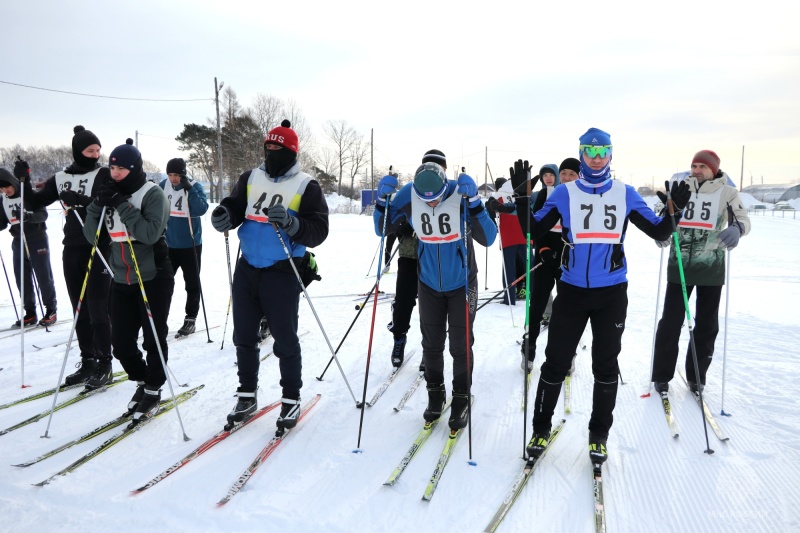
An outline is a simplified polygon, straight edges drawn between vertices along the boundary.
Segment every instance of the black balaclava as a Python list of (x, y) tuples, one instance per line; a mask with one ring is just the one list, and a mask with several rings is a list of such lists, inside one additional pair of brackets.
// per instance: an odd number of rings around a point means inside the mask
[(295, 164), (297, 157), (297, 153), (289, 149), (282, 147), (278, 150), (270, 150), (265, 147), (265, 168), (270, 177), (278, 177), (283, 175)]
[(81, 153), (89, 146), (96, 144), (101, 147), (99, 139), (91, 131), (86, 130), (83, 126), (79, 125), (74, 127), (74, 135), (72, 141), (72, 148), (73, 158), (77, 167), (89, 170), (96, 168), (99, 158), (88, 158)]

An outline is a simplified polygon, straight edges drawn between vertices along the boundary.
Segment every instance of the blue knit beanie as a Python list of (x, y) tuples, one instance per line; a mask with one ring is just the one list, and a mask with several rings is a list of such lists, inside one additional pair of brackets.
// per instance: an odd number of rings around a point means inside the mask
[[(610, 179), (610, 165), (613, 158), (613, 153), (611, 151), (608, 163), (601, 170), (592, 170), (585, 162), (583, 155), (579, 148), (579, 158), (581, 171), (580, 176), (583, 180), (596, 186), (598, 186)], [(606, 132), (597, 128), (589, 128), (579, 139), (580, 145), (603, 146), (612, 146), (610, 135)]]
[(610, 135), (606, 132), (597, 128), (590, 128), (579, 139), (581, 145), (604, 146), (611, 146), (611, 142)]
[(116, 147), (111, 153), (109, 157), (109, 166), (118, 166), (132, 171), (137, 168), (141, 169), (142, 165), (142, 156), (140, 152), (133, 144), (133, 140), (128, 138), (125, 144)]

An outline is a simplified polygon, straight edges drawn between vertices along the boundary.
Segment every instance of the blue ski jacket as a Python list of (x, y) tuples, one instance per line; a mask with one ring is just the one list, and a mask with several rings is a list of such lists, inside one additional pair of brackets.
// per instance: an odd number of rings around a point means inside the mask
[[(467, 279), (470, 284), (477, 281), (477, 265), (474, 254), (473, 239), (485, 247), (492, 246), (497, 234), (497, 228), (481, 202), (476, 207), (468, 208), (466, 249), (463, 237), (457, 241), (437, 244), (426, 243), (418, 239), (417, 246), (418, 268), (419, 280), (432, 289), (439, 292), (445, 292), (464, 287)], [(406, 219), (413, 228), (413, 221), (411, 215), (411, 205), (412, 185), (410, 182), (400, 189), (391, 199), (386, 230), (387, 235), (397, 231), (397, 227)], [(382, 235), (386, 207), (378, 204), (373, 214), (376, 234)], [(457, 183), (449, 180), (443, 200), (455, 194)], [(463, 232), (464, 220), (464, 213), (462, 208), (459, 224)]]

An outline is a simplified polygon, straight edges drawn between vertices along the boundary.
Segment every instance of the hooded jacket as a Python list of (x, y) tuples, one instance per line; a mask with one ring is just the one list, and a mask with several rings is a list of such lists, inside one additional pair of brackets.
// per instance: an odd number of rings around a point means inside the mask
[[(202, 230), (201, 217), (208, 211), (208, 203), (204, 188), (199, 182), (190, 179), (191, 188), (186, 194), (182, 188), (176, 189), (167, 178), (160, 183), (161, 188), (169, 198), (171, 193), (173, 204), (177, 202), (185, 202), (188, 198), (188, 212), (191, 216), (191, 232), (188, 217), (170, 216), (167, 227), (166, 236), (166, 241), (169, 248), (180, 249), (192, 248), (202, 244)], [(177, 206), (173, 205), (169, 207), (171, 212)], [(185, 206), (180, 206), (185, 210)]]
[[(708, 222), (713, 225), (713, 229), (699, 229), (682, 226), (678, 228), (682, 262), (686, 284), (693, 286), (724, 286), (725, 274), (725, 250), (718, 238), (719, 232), (738, 221), (742, 227), (742, 235), (748, 235), (752, 225), (736, 188), (726, 184), (730, 178), (720, 170), (712, 179), (699, 183), (696, 178), (690, 176), (682, 179), (689, 185), (692, 195), (685, 211), (692, 209), (703, 209), (703, 195), (714, 195), (719, 192), (720, 207), (717, 213), (716, 219)], [(672, 238), (667, 270), (667, 282), (681, 284), (674, 240)]]
[[(435, 244), (427, 243), (421, 240), (417, 241), (417, 251), (419, 280), (435, 291), (446, 292), (465, 287), (465, 278), (472, 284), (477, 282), (477, 265), (474, 254), (473, 239), (487, 247), (492, 245), (497, 235), (497, 228), (480, 202), (475, 208), (468, 208), (466, 248), (463, 237), (455, 241)], [(389, 203), (386, 234), (391, 234), (404, 220), (413, 228), (411, 195), (412, 183), (408, 183), (399, 190)], [(379, 236), (383, 234), (384, 217), (386, 206), (376, 205), (374, 213), (375, 232)], [(448, 180), (442, 202), (456, 194), (457, 182)], [(464, 214), (461, 210), (461, 219), (450, 223), (458, 223), (461, 230), (464, 223)], [(418, 234), (420, 229), (414, 228)], [(467, 267), (465, 271), (465, 256)]]
[[(20, 235), (20, 225), (17, 223), (12, 224), (6, 211), (7, 206), (10, 211), (15, 208), (19, 209), (21, 205), (20, 196), (20, 181), (10, 173), (4, 174), (3, 179), (11, 184), (15, 189), (15, 194), (8, 198), (5, 194), (0, 194), (0, 231), (6, 229), (6, 227), (11, 226), (9, 231), (14, 239), (18, 239)], [(46, 237), (46, 226), (45, 221), (48, 217), (48, 213), (43, 207), (32, 209), (28, 202), (28, 196), (31, 194), (30, 189), (26, 189), (25, 202), (27, 208), (26, 217), (23, 223), (26, 240), (35, 240)]]

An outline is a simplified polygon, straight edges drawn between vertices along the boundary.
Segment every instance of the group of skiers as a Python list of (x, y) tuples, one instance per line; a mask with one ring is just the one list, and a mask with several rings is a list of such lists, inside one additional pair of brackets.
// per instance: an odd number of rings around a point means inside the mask
[[(566, 158), (560, 166), (544, 164), (535, 177), (528, 161), (517, 160), (510, 170), (510, 184), (497, 182), (499, 194), (484, 206), (478, 197), (475, 181), (463, 171), (456, 180), (447, 180), (445, 155), (435, 149), (425, 154), (412, 182), (399, 189), (396, 175), (386, 175), (378, 185), (378, 200), (374, 216), (376, 235), (385, 236), (406, 222), (417, 235), (418, 284), (424, 369), (429, 399), (423, 418), (428, 422), (441, 416), (447, 399), (442, 370), (446, 336), (453, 361), (453, 374), (450, 428), (454, 432), (468, 424), (472, 373), (477, 270), (472, 242), (490, 247), (498, 232), (492, 219), (498, 213), (504, 258), (504, 303), (513, 305), (520, 294), (511, 287), (518, 272), (526, 273), (526, 239), (533, 244), (532, 290), (529, 313), (529, 331), (523, 341), (523, 371), (532, 371), (536, 341), (554, 285), (558, 288), (549, 319), (546, 349), (533, 406), (533, 434), (526, 449), (531, 459), (540, 456), (549, 444), (552, 418), (564, 379), (571, 371), (578, 344), (588, 322), (592, 325), (593, 408), (589, 423), (589, 456), (594, 465), (607, 460), (607, 441), (612, 424), (618, 384), (618, 358), (627, 315), (627, 260), (623, 246), (629, 221), (662, 247), (669, 246), (672, 235), (677, 233), (680, 254), (672, 241), (664, 312), (658, 327), (651, 380), (660, 394), (667, 390), (676, 364), (679, 336), (685, 310), (678, 264), (682, 263), (687, 293), (698, 290), (695, 334), (700, 375), (695, 375), (691, 351), (687, 351), (686, 372), (691, 390), (703, 387), (718, 330), (717, 315), (725, 269), (724, 255), (751, 227), (736, 188), (727, 185), (717, 154), (703, 149), (692, 158), (691, 177), (666, 183), (667, 193), (657, 193), (666, 207), (660, 215), (655, 214), (633, 187), (611, 178), (613, 148), (609, 133), (593, 127), (580, 136), (578, 158)], [(534, 190), (541, 180), (542, 191)]]
[[(666, 210), (657, 216), (633, 188), (611, 178), (612, 143), (609, 133), (592, 127), (579, 138), (578, 158), (568, 157), (559, 165), (545, 164), (534, 177), (528, 161), (516, 160), (505, 183), (497, 181), (498, 195), (484, 205), (474, 179), (462, 171), (456, 180), (448, 179), (446, 157), (439, 149), (426, 152), (412, 182), (399, 189), (397, 175), (390, 173), (380, 180), (374, 218), (375, 234), (399, 239), (398, 276), (389, 329), (393, 334), (392, 366), (402, 366), (412, 312), (418, 298), (423, 357), (420, 367), (427, 383), (428, 403), (423, 415), (426, 422), (438, 420), (448, 405), (443, 363), (446, 340), (453, 360), (449, 426), (454, 432), (467, 426), (470, 415), (478, 271), (473, 242), (490, 247), (498, 236), (497, 215), (504, 254), (504, 303), (512, 305), (526, 294), (513, 285), (520, 275), (531, 276), (529, 332), (523, 340), (522, 368), (532, 372), (540, 323), (549, 320), (547, 344), (534, 402), (533, 435), (526, 451), (537, 458), (548, 445), (554, 408), (587, 322), (592, 326), (593, 409), (589, 423), (589, 451), (593, 463), (605, 462), (617, 391), (618, 361), (627, 312), (627, 260), (623, 246), (629, 221), (664, 248), (677, 231), (679, 249), (672, 242), (663, 315), (658, 327), (652, 377), (658, 392), (665, 392), (674, 371), (684, 310), (681, 283), (683, 274), (688, 293), (698, 287), (696, 337), (700, 376), (696, 375), (687, 353), (686, 371), (691, 387), (702, 387), (713, 354), (718, 308), (725, 269), (724, 256), (751, 227), (736, 189), (727, 185), (716, 153), (705, 149), (694, 155), (690, 178), (672, 182), (661, 196)], [(43, 324), (55, 322), (56, 303), (45, 230), (46, 206), (59, 200), (67, 215), (64, 231), (64, 274), (73, 310), (79, 313), (75, 327), (82, 359), (78, 371), (66, 377), (66, 384), (84, 383), (90, 391), (110, 383), (112, 354), (138, 387), (127, 406), (135, 422), (157, 410), (168, 361), (167, 323), (177, 270), (182, 268), (187, 297), (181, 336), (193, 334), (201, 300), (202, 216), (209, 207), (202, 185), (188, 177), (185, 162), (177, 157), (167, 162), (167, 178), (158, 185), (147, 180), (142, 168), (142, 155), (130, 140), (112, 150), (107, 168), (99, 165), (101, 142), (92, 132), (76, 125), (72, 142), (74, 163), (48, 179), (38, 193), (31, 188), (28, 164), (18, 160), (13, 174), (0, 168), (0, 230), (11, 224), (16, 268), (23, 250), (36, 275), (47, 310)], [(300, 291), (317, 275), (311, 248), (321, 245), (328, 236), (328, 207), (320, 184), (300, 169), (298, 136), (286, 120), (265, 135), (263, 164), (242, 174), (231, 192), (210, 214), (213, 228), (226, 234), (237, 227), (241, 250), (232, 279), (231, 293), (239, 383), (236, 402), (227, 423), (240, 424), (257, 410), (259, 346), (268, 323), (279, 363), (282, 406), (276, 423), (281, 431), (295, 426), (300, 412), (303, 361), (297, 333)], [(23, 277), (25, 314), (18, 327), (37, 323), (31, 282), (16, 270), (18, 287)], [(529, 242), (533, 244), (532, 269), (527, 268)], [(551, 312), (547, 311), (554, 285), (558, 288)], [(137, 344), (140, 331), (143, 335), (144, 357)]]

